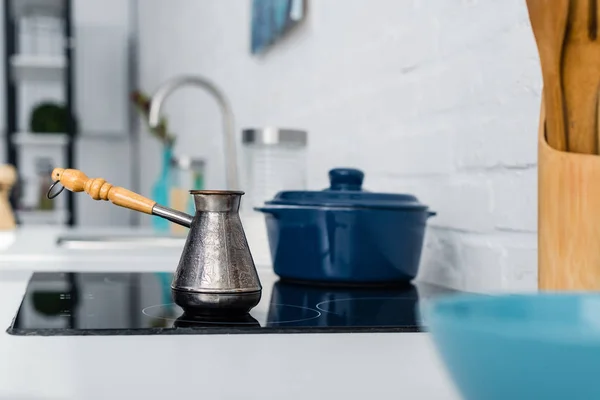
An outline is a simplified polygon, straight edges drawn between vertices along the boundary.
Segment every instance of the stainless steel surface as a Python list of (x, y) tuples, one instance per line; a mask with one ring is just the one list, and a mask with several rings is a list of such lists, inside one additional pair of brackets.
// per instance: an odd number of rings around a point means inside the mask
[(208, 293), (173, 290), (173, 298), (175, 303), (184, 309), (187, 313), (204, 315), (225, 314), (246, 314), (260, 302), (261, 296), (261, 291), (245, 293)]
[(182, 249), (185, 243), (185, 237), (133, 236), (62, 236), (57, 239), (57, 245), (62, 248), (84, 250), (126, 249), (161, 248), (171, 248)]
[(305, 131), (290, 129), (284, 129), (272, 127), (266, 127), (264, 128), (260, 128), (244, 129), (242, 132), (242, 142), (245, 144), (273, 145), (284, 144), (307, 145), (307, 134)]
[[(178, 305), (188, 312), (196, 312), (200, 309), (215, 310), (215, 304), (220, 304), (221, 312), (227, 312), (237, 301), (247, 304), (253, 304), (255, 296), (243, 296), (236, 300), (235, 298), (244, 294), (258, 293), (259, 299), (262, 288), (248, 244), (238, 212), (242, 193), (227, 191), (192, 191), (197, 209), (177, 268), (174, 275), (171, 287), (179, 297)], [(215, 295), (224, 296), (222, 300), (215, 300)], [(203, 297), (199, 294), (211, 294)], [(179, 292), (185, 292), (185, 297)]]
[(180, 76), (167, 81), (161, 85), (152, 97), (149, 114), (149, 123), (150, 127), (157, 127), (160, 120), (160, 112), (164, 102), (169, 95), (176, 89), (181, 87), (190, 85), (197, 86), (206, 90), (215, 97), (221, 109), (224, 139), (226, 168), (227, 185), (229, 189), (238, 189), (239, 181), (237, 164), (236, 143), (233, 114), (231, 108), (227, 99), (223, 93), (215, 84), (200, 76)]
[(155, 204), (152, 209), (153, 214), (161, 217), (170, 221), (189, 228), (192, 225), (193, 217), (188, 214), (170, 208)]
[(177, 156), (173, 156), (171, 160), (171, 165), (180, 169), (185, 170), (191, 170), (198, 171), (202, 170), (205, 166), (205, 160), (184, 155)]
[(240, 191), (219, 191), (197, 190), (193, 190), (189, 192), (193, 195), (196, 210), (219, 212), (232, 212), (236, 213), (239, 211), (241, 196), (245, 193)]

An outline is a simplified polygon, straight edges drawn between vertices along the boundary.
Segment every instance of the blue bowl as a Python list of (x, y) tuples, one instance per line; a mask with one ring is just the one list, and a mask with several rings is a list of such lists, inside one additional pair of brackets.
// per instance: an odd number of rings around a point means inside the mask
[(487, 296), (479, 295), (459, 295), (432, 300), (420, 306), (421, 318), (431, 333), (438, 352), (454, 382), (465, 399), (505, 400), (600, 399), (600, 294), (584, 293), (540, 293), (527, 294)]

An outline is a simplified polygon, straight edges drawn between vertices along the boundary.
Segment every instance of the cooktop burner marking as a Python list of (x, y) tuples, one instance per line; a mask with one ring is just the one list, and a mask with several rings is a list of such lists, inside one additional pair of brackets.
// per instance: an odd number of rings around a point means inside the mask
[[(195, 322), (192, 318), (188, 319), (180, 319), (183, 315), (183, 310), (178, 306), (174, 303), (168, 303), (164, 304), (161, 304), (145, 307), (142, 311), (143, 314), (150, 317), (170, 321), (174, 321), (178, 320), (188, 322)], [(234, 321), (228, 322), (220, 319), (213, 322), (207, 319), (202, 319), (202, 323), (206, 323), (239, 325), (252, 324), (251, 322), (246, 322)], [(160, 309), (166, 309), (165, 311), (169, 312), (170, 316), (167, 316), (159, 314)], [(148, 311), (150, 310), (159, 310), (156, 315)]]
[[(168, 303), (164, 304), (160, 304), (146, 307), (141, 310), (143, 314), (152, 318), (156, 318), (171, 321), (175, 321), (183, 315), (183, 310), (174, 303)], [(279, 321), (275, 320), (269, 320), (265, 322), (268, 324), (285, 324), (302, 322), (318, 318), (323, 314), (318, 310), (302, 306), (274, 303), (270, 303), (270, 306), (281, 307), (289, 307), (297, 309), (302, 309), (310, 311), (312, 315), (304, 318), (300, 318), (292, 320), (283, 320)], [(247, 324), (251, 326), (252, 322), (243, 322), (235, 321), (229, 322), (220, 320), (220, 319), (213, 322), (203, 319), (201, 323), (227, 324), (236, 325)], [(171, 317), (166, 317), (160, 314), (154, 315), (151, 310), (161, 309), (162, 308), (167, 308), (167, 311), (176, 313)], [(196, 322), (192, 319), (185, 319), (182, 321), (191, 322)]]
[(314, 306), (319, 310), (325, 313), (333, 314), (337, 314), (336, 312), (330, 311), (326, 309), (322, 308), (322, 305), (339, 302), (357, 301), (362, 300), (412, 300), (408, 297), (401, 297), (389, 296), (387, 297), (366, 297), (346, 298), (330, 300), (323, 301)]
[(311, 317), (303, 318), (294, 320), (272, 321), (267, 321), (267, 323), (275, 324), (292, 323), (301, 322), (318, 318), (322, 315), (320, 311), (310, 308), (302, 306), (291, 305), (287, 304), (274, 303), (270, 303), (270, 305), (281, 307), (289, 307), (301, 309), (308, 310), (315, 313), (316, 314)]

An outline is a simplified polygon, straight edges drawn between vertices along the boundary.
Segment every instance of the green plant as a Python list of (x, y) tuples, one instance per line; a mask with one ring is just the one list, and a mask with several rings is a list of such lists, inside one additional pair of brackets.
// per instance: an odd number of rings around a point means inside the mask
[(139, 91), (134, 91), (131, 95), (131, 99), (138, 109), (142, 114), (151, 133), (168, 146), (172, 146), (175, 141), (175, 135), (168, 132), (167, 123), (166, 118), (162, 117), (159, 122), (158, 126), (155, 128), (150, 128), (148, 123), (148, 119), (150, 108), (150, 97), (146, 94), (138, 90)]
[[(30, 131), (34, 133), (64, 133), (68, 132), (69, 113), (67, 108), (63, 105), (53, 102), (47, 101), (38, 104), (33, 109), (30, 118)], [(71, 117), (73, 132), (77, 132), (77, 122), (75, 118)]]

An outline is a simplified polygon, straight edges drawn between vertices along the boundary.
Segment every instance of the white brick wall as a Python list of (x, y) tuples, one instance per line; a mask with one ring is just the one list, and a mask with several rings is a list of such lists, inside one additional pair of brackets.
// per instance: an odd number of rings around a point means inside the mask
[[(271, 124), (307, 129), (310, 135), (308, 179), (312, 190), (327, 187), (327, 170), (337, 166), (355, 166), (366, 171), (365, 185), (370, 190), (414, 193), (439, 213), (431, 219), (419, 278), (472, 291), (530, 290), (536, 287), (537, 150), (536, 137), (542, 79), (524, 0), (309, 0), (309, 17), (302, 27), (264, 57), (252, 58), (249, 53), (250, 1), (232, 3), (218, 0), (179, 0), (175, 3), (158, 0), (140, 0), (141, 72), (142, 89), (152, 90), (162, 81), (180, 73), (199, 73), (215, 81), (226, 91), (233, 105), (238, 128)], [(210, 167), (208, 186), (222, 186), (224, 178), (219, 116), (213, 101), (200, 91), (186, 90), (172, 97), (166, 107), (175, 130), (180, 136), (179, 149), (195, 149), (194, 154), (207, 157)], [(156, 143), (145, 139), (146, 192), (158, 170)]]

